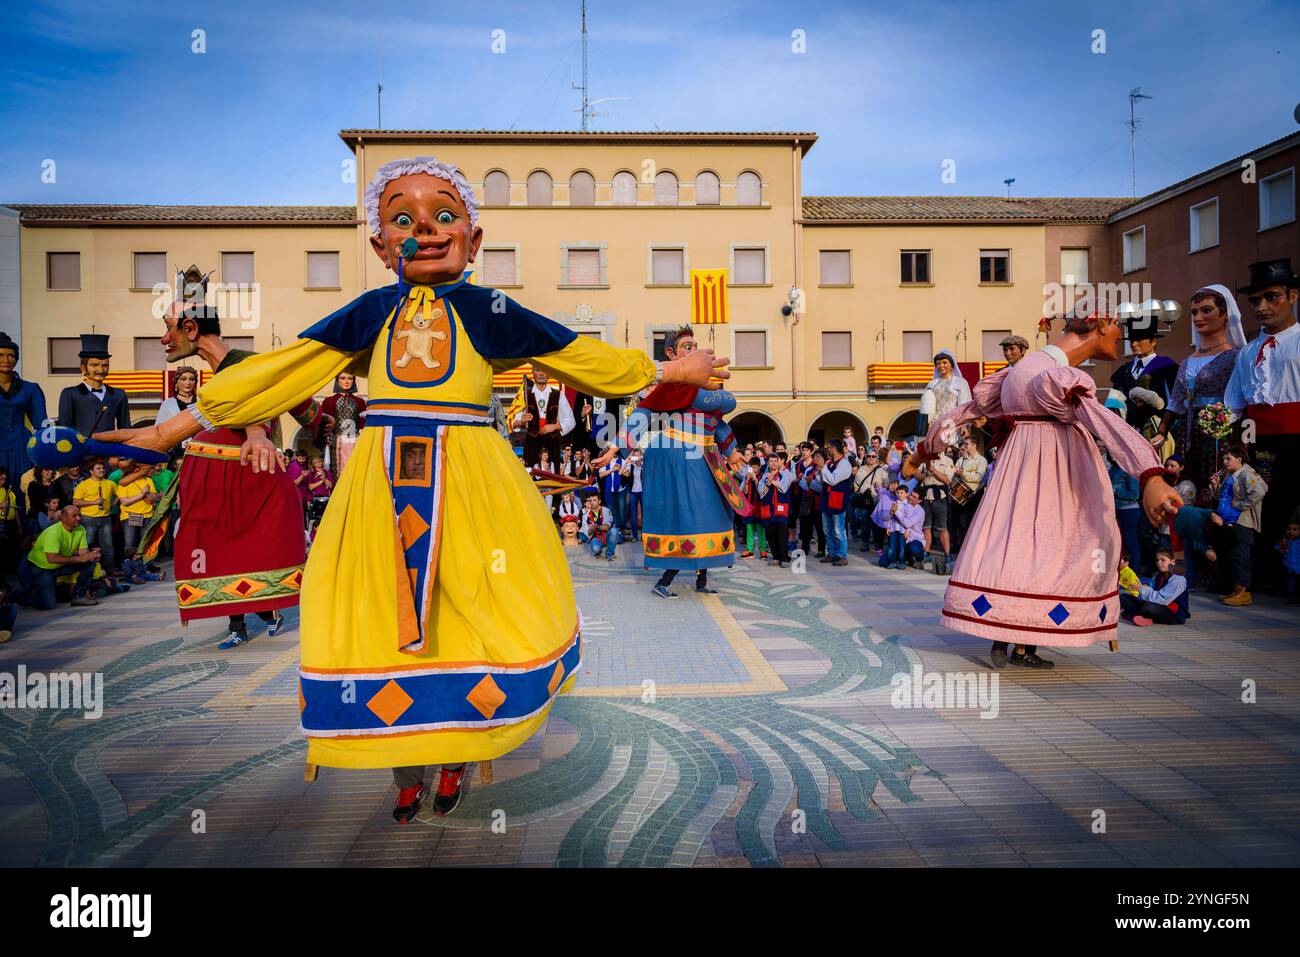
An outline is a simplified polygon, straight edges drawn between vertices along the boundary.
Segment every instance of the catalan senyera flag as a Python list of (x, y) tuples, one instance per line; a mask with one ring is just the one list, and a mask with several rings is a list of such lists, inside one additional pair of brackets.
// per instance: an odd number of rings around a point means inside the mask
[(727, 269), (691, 269), (692, 302), (692, 324), (726, 324), (728, 320), (727, 295)]

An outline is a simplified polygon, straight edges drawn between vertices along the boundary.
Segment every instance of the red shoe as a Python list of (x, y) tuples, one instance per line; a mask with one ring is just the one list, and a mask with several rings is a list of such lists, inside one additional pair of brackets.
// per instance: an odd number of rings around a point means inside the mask
[(400, 789), (393, 812), (394, 820), (400, 824), (406, 824), (414, 819), (423, 801), (428, 793), (427, 787), (422, 783), (418, 785)]
[(444, 816), (454, 811), (459, 804), (465, 789), (461, 785), (468, 765), (462, 765), (454, 770), (442, 769), (438, 787), (434, 800), (434, 814), (439, 817)]
[(746, 550), (740, 554), (739, 558), (748, 558), (753, 556), (753, 552)]
[(1141, 615), (1137, 615), (1132, 618), (1132, 624), (1143, 627), (1154, 625), (1153, 619)]

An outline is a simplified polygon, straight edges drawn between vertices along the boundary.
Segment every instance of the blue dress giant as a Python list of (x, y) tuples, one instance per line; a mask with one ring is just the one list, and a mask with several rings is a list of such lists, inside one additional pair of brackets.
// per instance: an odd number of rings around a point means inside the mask
[(9, 390), (0, 389), (0, 465), (8, 470), (10, 488), (17, 488), (20, 477), (33, 466), (26, 448), (35, 428), (39, 428), (47, 416), (45, 397), (39, 385), (22, 379), (15, 373)]
[(694, 570), (732, 566), (735, 562), (733, 510), (748, 510), (725, 465), (725, 458), (736, 447), (732, 431), (721, 416), (736, 409), (736, 398), (728, 391), (699, 389), (685, 408), (668, 409), (654, 408), (653, 393), (627, 417), (627, 432), (644, 449), (643, 484), (643, 544), (646, 568)]

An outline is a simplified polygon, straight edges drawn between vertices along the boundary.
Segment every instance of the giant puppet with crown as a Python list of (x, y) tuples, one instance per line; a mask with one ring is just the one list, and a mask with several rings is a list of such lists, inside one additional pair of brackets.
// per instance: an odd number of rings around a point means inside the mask
[(363, 195), (372, 248), (398, 281), (364, 294), (301, 333), (296, 343), (218, 371), (192, 407), (160, 426), (119, 436), (135, 443), (164, 449), (197, 432), (260, 423), (309, 398), (346, 369), (367, 377), (371, 396), (364, 429), (336, 487), (314, 543), (302, 583), (300, 705), (310, 767), (392, 768), (398, 791), (395, 820), (411, 821), (425, 796), (424, 766), (443, 765), (433, 809), (441, 815), (457, 807), (468, 762), (489, 761), (518, 747), (542, 725), (557, 694), (570, 685), (583, 657), (580, 622), (567, 563), (544, 504), (490, 419), (493, 374), (531, 362), (567, 384), (596, 395), (625, 396), (665, 380), (709, 388), (711, 376), (726, 377), (726, 362), (705, 351), (660, 364), (641, 352), (596, 342), (518, 304), (501, 292), (467, 281), (483, 239), (473, 189), (456, 167), (428, 156), (386, 163)]

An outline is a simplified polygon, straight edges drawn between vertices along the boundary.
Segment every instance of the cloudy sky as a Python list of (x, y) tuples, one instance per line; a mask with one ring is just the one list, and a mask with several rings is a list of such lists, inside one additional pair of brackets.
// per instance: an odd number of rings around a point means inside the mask
[[(1139, 106), (1138, 191), (1143, 194), (1294, 131), (1300, 94), (1300, 4), (1275, 0), (1179, 0), (1107, 2), (820, 2), (806, 10), (794, 3), (665, 0), (651, 4), (591, 0), (589, 57), (592, 97), (622, 97), (602, 103), (593, 128), (613, 130), (812, 130), (822, 137), (804, 162), (807, 194), (1004, 194), (1003, 178), (1015, 176), (1015, 195), (1127, 195), (1131, 192), (1127, 92), (1137, 86), (1155, 97)], [(406, 15), (376, 19), (377, 4), (318, 2), (25, 2), (7, 4), (0, 30), (0, 202), (350, 203), (356, 188), (342, 181), (339, 164), (350, 155), (336, 131), (376, 125), (375, 88), (382, 53), (385, 128), (578, 129), (579, 3), (543, 1), (383, 5)], [(941, 182), (944, 160), (956, 161), (956, 183)], [(56, 162), (57, 182), (42, 183), (42, 163)], [(193, 53), (195, 29), (205, 30), (206, 53)], [(504, 31), (504, 52), (493, 53), (494, 31)], [(1104, 31), (1105, 53), (1093, 53), (1097, 30)]]

